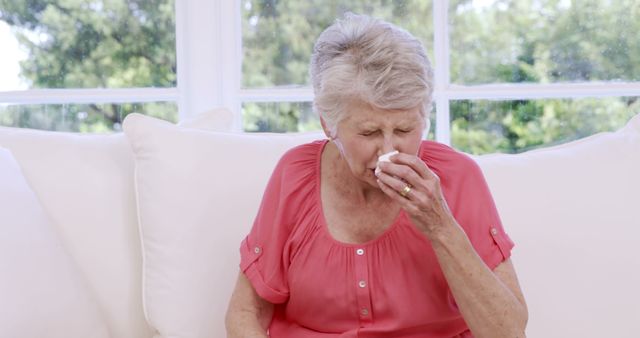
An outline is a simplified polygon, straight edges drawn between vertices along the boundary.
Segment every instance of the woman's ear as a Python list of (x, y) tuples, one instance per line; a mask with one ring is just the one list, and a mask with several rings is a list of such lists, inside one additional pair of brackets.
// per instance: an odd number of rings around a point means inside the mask
[(327, 137), (332, 140), (336, 138), (331, 135), (331, 130), (328, 128), (326, 123), (322, 116), (320, 116), (320, 121), (324, 132)]

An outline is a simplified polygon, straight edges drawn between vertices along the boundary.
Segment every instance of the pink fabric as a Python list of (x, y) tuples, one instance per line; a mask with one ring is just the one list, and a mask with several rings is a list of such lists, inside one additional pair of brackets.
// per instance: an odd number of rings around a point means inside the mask
[[(458, 309), (429, 242), (414, 226), (403, 210), (392, 225), (379, 237), (365, 244), (348, 244), (337, 241), (330, 234), (325, 224), (320, 197), (320, 158), (327, 139), (296, 147), (287, 152), (278, 163), (267, 186), (259, 211), (251, 231), (241, 244), (241, 268), (261, 297), (275, 304), (275, 313), (269, 329), (270, 336), (275, 338), (342, 337), (450, 338), (455, 337), (472, 337)], [(444, 196), (455, 218), (464, 229), (481, 258), (492, 269), (509, 257), (514, 244), (504, 231), (493, 200), (481, 170), (471, 158), (445, 145), (431, 141), (422, 141), (419, 156), (440, 178)]]

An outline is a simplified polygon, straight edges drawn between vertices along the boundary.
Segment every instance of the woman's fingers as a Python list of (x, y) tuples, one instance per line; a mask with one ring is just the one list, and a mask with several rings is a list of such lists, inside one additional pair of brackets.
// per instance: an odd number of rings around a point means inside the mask
[(379, 178), (377, 182), (383, 192), (399, 203), (404, 210), (412, 210), (413, 207), (409, 200), (411, 196), (410, 194), (405, 197), (401, 196), (397, 189), (394, 188), (383, 181), (386, 177), (384, 178)]
[(391, 163), (402, 165), (409, 167), (418, 175), (422, 178), (427, 179), (431, 179), (437, 177), (437, 176), (419, 157), (412, 155), (401, 153), (394, 155), (390, 157)]
[(424, 179), (416, 172), (413, 168), (406, 165), (393, 163), (389, 162), (383, 162), (379, 164), (381, 171), (377, 177), (381, 177), (383, 174), (391, 177), (396, 179), (400, 183), (396, 184), (392, 181), (384, 181), (386, 183), (399, 191), (404, 188), (407, 183), (413, 186), (419, 186)]
[(440, 178), (419, 158), (405, 154), (392, 155), (391, 162), (379, 163), (381, 171), (378, 175), (378, 184), (383, 192), (397, 201), (409, 213), (414, 223), (420, 230), (430, 232), (430, 227), (443, 223), (443, 217), (450, 213), (440, 187)]

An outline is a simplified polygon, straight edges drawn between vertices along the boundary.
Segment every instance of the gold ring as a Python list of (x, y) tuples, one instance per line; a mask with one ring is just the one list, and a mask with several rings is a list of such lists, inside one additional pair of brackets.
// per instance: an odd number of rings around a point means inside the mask
[(401, 196), (406, 198), (409, 193), (410, 193), (412, 189), (410, 185), (406, 185), (402, 190), (400, 193)]

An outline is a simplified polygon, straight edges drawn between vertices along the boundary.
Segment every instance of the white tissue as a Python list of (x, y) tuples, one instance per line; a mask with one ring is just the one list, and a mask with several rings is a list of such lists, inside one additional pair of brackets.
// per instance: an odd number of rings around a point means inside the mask
[(390, 157), (394, 155), (400, 153), (396, 150), (389, 152), (382, 155), (378, 157), (378, 162), (376, 166), (375, 172), (376, 176), (380, 173), (381, 170), (379, 166), (380, 162), (390, 162)]

